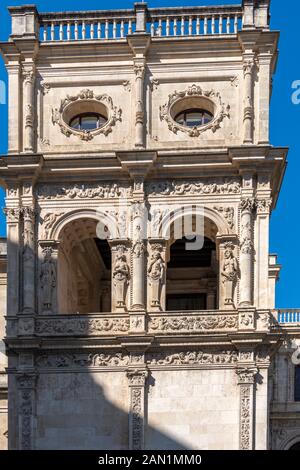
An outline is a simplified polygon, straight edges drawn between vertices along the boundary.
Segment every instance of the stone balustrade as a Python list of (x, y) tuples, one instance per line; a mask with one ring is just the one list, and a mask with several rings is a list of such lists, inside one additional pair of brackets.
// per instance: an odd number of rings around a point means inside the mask
[(300, 326), (300, 309), (279, 309), (276, 313), (275, 318), (277, 315), (277, 320), (279, 324), (299, 324)]
[(35, 7), (31, 5), (19, 7), (10, 7), (9, 10), (12, 17), (12, 37), (34, 34), (41, 42), (78, 41), (100, 41), (122, 39), (134, 33), (147, 33), (154, 37), (181, 37), (223, 35), (237, 34), (239, 30), (259, 28), (269, 29), (269, 1), (243, 0), (242, 5), (159, 8), (148, 8), (146, 3), (134, 3), (134, 9), (128, 10), (65, 12), (39, 13)]

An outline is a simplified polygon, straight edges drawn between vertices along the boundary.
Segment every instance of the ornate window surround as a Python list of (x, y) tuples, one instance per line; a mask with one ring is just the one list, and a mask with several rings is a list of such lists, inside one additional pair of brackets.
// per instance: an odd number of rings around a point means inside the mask
[[(112, 127), (116, 125), (117, 121), (121, 121), (122, 110), (116, 106), (114, 106), (112, 98), (106, 94), (95, 94), (94, 90), (87, 89), (83, 89), (78, 94), (72, 96), (68, 95), (62, 100), (59, 108), (52, 108), (52, 121), (53, 125), (57, 124), (60, 128), (61, 132), (68, 137), (72, 135), (79, 137), (82, 141), (90, 141), (96, 136), (102, 134), (106, 136), (112, 132)], [(107, 122), (101, 127), (91, 130), (78, 130), (69, 126), (70, 119), (71, 119), (81, 112), (95, 112), (107, 116)]]
[[(169, 130), (176, 134), (180, 131), (185, 133), (192, 137), (197, 137), (208, 130), (216, 131), (220, 126), (225, 117), (230, 117), (229, 111), (231, 106), (226, 106), (222, 100), (220, 93), (213, 90), (206, 91), (194, 84), (182, 91), (175, 91), (169, 95), (168, 102), (164, 105), (160, 107), (160, 119), (167, 122)], [(175, 117), (179, 111), (184, 111), (185, 108), (201, 108), (206, 109), (213, 114), (214, 118), (207, 124), (196, 127), (189, 127), (182, 125), (175, 121)]]

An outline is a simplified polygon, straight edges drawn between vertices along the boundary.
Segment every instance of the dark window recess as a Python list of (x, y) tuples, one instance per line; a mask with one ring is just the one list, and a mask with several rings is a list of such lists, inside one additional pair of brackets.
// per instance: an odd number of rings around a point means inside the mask
[(206, 310), (207, 308), (206, 293), (202, 293), (198, 294), (167, 294), (167, 311), (177, 311), (198, 310)]
[(300, 366), (296, 366), (295, 369), (295, 382), (294, 399), (296, 401), (300, 401)]
[(209, 112), (203, 109), (200, 109), (196, 108), (194, 109), (189, 109), (182, 112), (176, 115), (175, 120), (177, 123), (188, 127), (198, 127), (204, 125), (208, 123), (213, 119), (213, 115)]
[(111, 256), (111, 250), (107, 240), (103, 239), (95, 238), (95, 242), (101, 257), (102, 257), (102, 259), (106, 268), (106, 269), (110, 270), (111, 268), (112, 259)]
[(86, 130), (88, 131), (100, 128), (107, 122), (107, 119), (103, 116), (99, 114), (93, 113), (85, 113), (79, 115), (75, 117), (70, 121), (69, 126), (75, 129), (80, 130)]
[(207, 238), (205, 238), (204, 242), (204, 246), (199, 250), (186, 250), (186, 243), (191, 243), (194, 241), (183, 238), (181, 239), (176, 241), (172, 245), (170, 251), (170, 260), (168, 263), (168, 268), (186, 268), (207, 267), (211, 267), (212, 256), (212, 252), (216, 250), (216, 246), (214, 242)]

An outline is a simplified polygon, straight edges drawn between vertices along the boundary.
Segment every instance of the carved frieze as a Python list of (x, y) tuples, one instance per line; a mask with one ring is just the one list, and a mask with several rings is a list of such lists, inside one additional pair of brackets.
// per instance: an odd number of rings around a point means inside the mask
[(173, 196), (191, 195), (234, 194), (240, 194), (241, 190), (241, 185), (239, 179), (229, 178), (214, 178), (213, 180), (209, 179), (197, 181), (190, 180), (156, 181), (150, 182), (146, 184), (146, 193), (150, 196), (164, 196), (168, 195)]
[(175, 333), (176, 332), (198, 332), (225, 330), (236, 330), (238, 326), (238, 319), (237, 315), (225, 315), (216, 314), (212, 315), (204, 315), (174, 316), (170, 315), (166, 316), (150, 316), (150, 318), (148, 326), (149, 332)]
[(175, 366), (186, 365), (203, 365), (207, 364), (210, 365), (215, 364), (219, 365), (224, 364), (233, 364), (237, 362), (237, 351), (234, 350), (230, 351), (216, 351), (188, 350), (190, 351), (174, 352), (161, 352), (147, 353), (146, 357), (146, 361), (148, 365), (159, 365), (164, 366), (171, 365)]
[(120, 185), (116, 183), (111, 183), (110, 182), (103, 184), (65, 184), (60, 186), (56, 185), (39, 185), (37, 189), (37, 196), (41, 199), (64, 199), (62, 198), (71, 199), (113, 199), (121, 197), (125, 198), (131, 196), (131, 187), (128, 185)]
[(127, 333), (129, 330), (129, 318), (100, 318), (96, 319), (82, 318), (76, 318), (71, 318), (57, 319), (38, 319), (36, 322), (36, 334), (43, 336), (85, 336), (89, 335), (96, 336), (101, 336), (119, 333)]
[(36, 367), (43, 369), (53, 368), (57, 369), (76, 368), (97, 368), (118, 367), (127, 366), (129, 363), (129, 358), (128, 354), (120, 353), (113, 353), (107, 354), (98, 352), (96, 353), (78, 353), (44, 354), (37, 357), (36, 362)]

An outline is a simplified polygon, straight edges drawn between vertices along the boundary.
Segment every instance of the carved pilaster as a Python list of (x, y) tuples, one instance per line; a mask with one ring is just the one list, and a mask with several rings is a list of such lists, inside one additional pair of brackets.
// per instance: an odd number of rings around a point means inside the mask
[(29, 153), (34, 152), (34, 142), (35, 134), (34, 127), (35, 121), (34, 108), (35, 110), (34, 101), (35, 73), (35, 67), (34, 62), (30, 64), (24, 64), (22, 69), (23, 85), (23, 105), (24, 127), (24, 152)]
[(254, 125), (253, 121), (254, 117), (253, 92), (254, 91), (253, 80), (253, 75), (255, 64), (253, 55), (247, 55), (244, 59), (243, 67), (244, 77), (244, 143), (249, 144), (253, 143), (253, 129)]
[(164, 311), (166, 307), (166, 239), (149, 239), (149, 252), (147, 272), (148, 280), (148, 309), (151, 311)]
[(40, 286), (40, 308), (43, 314), (52, 314), (58, 313), (57, 296), (58, 278), (57, 267), (58, 261), (59, 243), (55, 241), (40, 241), (42, 260), (40, 266), (39, 276)]
[(23, 310), (22, 308), (23, 313), (35, 313), (35, 228), (36, 210), (29, 206), (27, 206), (22, 208), (23, 220), (23, 252), (22, 256), (23, 266)]
[(136, 85), (136, 103), (135, 120), (136, 134), (135, 147), (144, 147), (144, 119), (145, 115), (144, 102), (144, 87), (145, 65), (145, 61), (139, 62), (134, 64), (134, 71), (136, 79), (135, 81)]
[(149, 371), (145, 370), (134, 369), (127, 372), (127, 376), (129, 381), (130, 396), (129, 413), (129, 446), (130, 450), (142, 450), (144, 446), (145, 411), (145, 393), (146, 383)]
[(129, 284), (130, 276), (130, 269), (128, 259), (128, 239), (121, 239), (117, 240), (110, 241), (110, 244), (112, 252), (112, 311), (123, 312), (127, 311), (127, 293)]
[(255, 378), (258, 371), (256, 367), (241, 367), (237, 369), (238, 383), (240, 390), (240, 414), (239, 437), (239, 446), (240, 450), (253, 450), (254, 446), (254, 396)]
[(22, 210), (18, 207), (11, 207), (4, 209), (7, 220), (7, 314), (13, 316), (18, 314), (20, 310), (20, 292), (19, 288), (20, 282), (20, 257), (21, 235), (21, 218)]
[(19, 410), (18, 408), (19, 428), (19, 450), (33, 450), (34, 435), (33, 437), (34, 429), (35, 399), (36, 375), (32, 374), (25, 374), (17, 376), (18, 394), (18, 402)]
[(218, 248), (219, 270), (219, 309), (235, 309), (235, 292), (239, 274), (239, 267), (236, 252), (236, 247), (237, 239), (236, 235), (218, 236)]
[(253, 272), (253, 253), (254, 249), (253, 236), (253, 213), (255, 206), (255, 200), (252, 198), (243, 198), (240, 203), (241, 217), (240, 251), (240, 273), (241, 277), (240, 284), (240, 306), (245, 307), (252, 305), (253, 299), (253, 282), (252, 278)]

